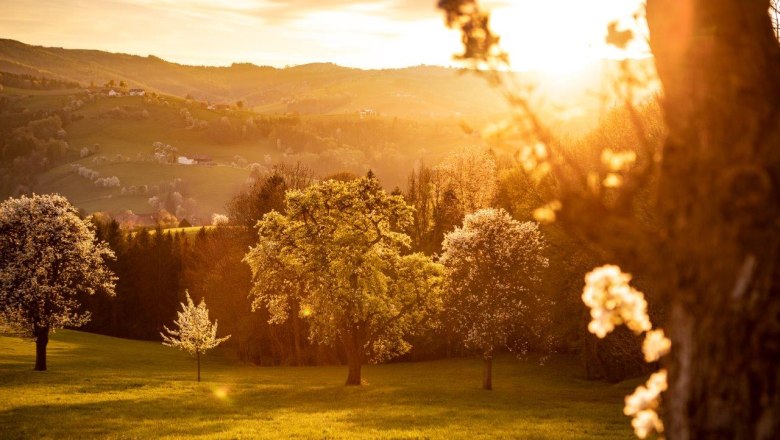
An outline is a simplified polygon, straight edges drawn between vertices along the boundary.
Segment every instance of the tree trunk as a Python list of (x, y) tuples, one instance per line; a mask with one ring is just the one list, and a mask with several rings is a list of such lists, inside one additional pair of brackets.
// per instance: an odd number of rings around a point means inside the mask
[(35, 326), (36, 348), (36, 358), (34, 370), (37, 371), (47, 371), (46, 359), (47, 351), (47, 346), (49, 338), (49, 327), (39, 327)]
[(483, 384), (482, 388), (485, 390), (492, 390), (492, 370), (493, 358), (492, 354), (486, 354), (483, 358)]
[(348, 357), (348, 377), (345, 385), (352, 386), (361, 386), (361, 372), (362, 364), (359, 360), (354, 357)]
[(347, 358), (348, 368), (348, 377), (346, 383), (347, 386), (359, 386), (362, 384), (361, 379), (361, 370), (364, 358), (363, 348), (354, 335), (344, 339), (344, 345)]
[(670, 439), (726, 438), (731, 439), (780, 439), (780, 327), (780, 187), (780, 50), (769, 21), (767, 0), (647, 0), (647, 14), (651, 46), (664, 90), (662, 103), (669, 132), (664, 147), (659, 198), (662, 241), (658, 255), (671, 313), (667, 328), (673, 344), (671, 354), (662, 362), (669, 371), (669, 390), (664, 394), (665, 434)]
[(301, 340), (302, 338), (300, 324), (300, 319), (296, 316), (292, 316), (293, 337), (294, 341), (295, 358), (295, 362), (296, 366), (301, 366), (305, 363), (303, 361), (302, 346)]
[(200, 382), (201, 380), (201, 375), (200, 356), (200, 352), (198, 351), (196, 351), (197, 369), (197, 381)]

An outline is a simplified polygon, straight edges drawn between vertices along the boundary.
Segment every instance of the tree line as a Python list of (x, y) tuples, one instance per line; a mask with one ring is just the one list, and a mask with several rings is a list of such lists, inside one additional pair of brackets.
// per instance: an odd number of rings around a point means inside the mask
[[(499, 194), (510, 179), (499, 177), (495, 153), (465, 148), (432, 169), (421, 165), (411, 172), (407, 191), (386, 192), (372, 173), (363, 177), (341, 172), (318, 180), (305, 165), (279, 166), (234, 197), (227, 208), (231, 224), (189, 235), (160, 228), (124, 232), (111, 217), (97, 212), (84, 220), (115, 258), (104, 263), (116, 277), (113, 295), (92, 295), (89, 289), (75, 293), (79, 309), (91, 312), (90, 322), (64, 321), (64, 325), (82, 325), (88, 331), (128, 338), (158, 340), (188, 292), (207, 301), (240, 358), (261, 365), (314, 365), (345, 363), (349, 366), (348, 384), (361, 384), (360, 368), (364, 363), (400, 359), (429, 359), (476, 352), (486, 364), (482, 387), (492, 389), (492, 360), (495, 353), (506, 349), (518, 354), (576, 350), (587, 354), (584, 336), (574, 330), (582, 321), (573, 321), (567, 330), (563, 317), (581, 308), (575, 298), (578, 287), (568, 286), (567, 273), (548, 273), (550, 269), (562, 269), (570, 255), (549, 248), (577, 249), (553, 231), (545, 231), (535, 221), (513, 218), (511, 206), (501, 207)], [(615, 370), (594, 365), (595, 377), (616, 380), (637, 373), (642, 368)], [(613, 342), (624, 351), (639, 350), (634, 340)], [(587, 363), (616, 363), (610, 356), (595, 355)]]

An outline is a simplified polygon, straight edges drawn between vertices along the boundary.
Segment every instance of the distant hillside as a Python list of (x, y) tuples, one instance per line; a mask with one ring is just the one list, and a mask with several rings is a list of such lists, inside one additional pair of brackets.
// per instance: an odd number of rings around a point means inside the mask
[[(420, 161), (433, 166), (449, 153), (463, 147), (488, 146), (470, 127), (479, 128), (506, 115), (505, 101), (479, 77), (448, 68), (428, 66), (383, 70), (362, 70), (321, 63), (279, 69), (246, 64), (219, 67), (185, 66), (154, 58), (98, 51), (40, 47), (0, 38), (0, 199), (19, 192), (60, 192), (88, 212), (98, 211), (150, 213), (164, 204), (170, 213), (186, 212), (189, 219), (207, 220), (212, 213), (224, 212), (225, 203), (249, 180), (278, 163), (304, 163), (320, 176), (343, 171), (361, 174), (373, 169), (387, 188), (404, 187), (410, 170)], [(606, 106), (601, 94), (604, 75), (617, 64), (607, 61), (574, 75), (522, 74), (537, 81), (537, 100), (533, 104), (558, 137), (577, 137), (595, 125)], [(157, 144), (174, 146), (177, 155), (209, 157), (208, 165), (189, 165), (172, 160), (162, 163), (155, 157)], [(111, 97), (103, 86), (110, 80), (125, 87), (114, 87), (125, 96)], [(127, 89), (140, 87), (150, 92), (145, 96), (127, 96)], [(231, 106), (208, 106), (205, 100)], [(363, 109), (375, 110), (363, 115), (357, 113)], [(556, 105), (565, 101), (569, 108)]]
[[(482, 141), (461, 129), (458, 118), (410, 118), (374, 115), (362, 117), (357, 114), (293, 116), (267, 115), (239, 109), (210, 109), (197, 102), (167, 95), (109, 97), (103, 89), (65, 88), (69, 83), (22, 76), (11, 78), (5, 73), (2, 81), (17, 83), (27, 78), (38, 88), (19, 88), (6, 85), (0, 92), (0, 200), (19, 192), (57, 192), (66, 196), (78, 207), (88, 212), (107, 211), (118, 214), (128, 209), (138, 213), (152, 213), (162, 206), (151, 202), (156, 198), (168, 211), (198, 224), (209, 221), (211, 214), (225, 212), (225, 204), (251, 178), (262, 176), (275, 164), (302, 162), (319, 176), (345, 171), (361, 175), (372, 169), (388, 188), (405, 185), (408, 174), (418, 160), (433, 165), (449, 152), (467, 146), (482, 145)], [(162, 159), (156, 156), (157, 143), (174, 147), (174, 152)], [(188, 157), (205, 157), (204, 164), (192, 164)], [(178, 162), (178, 155), (186, 158), (184, 163)]]
[(387, 70), (364, 70), (347, 68), (327, 63), (310, 64), (280, 69), (250, 64), (234, 64), (228, 67), (187, 66), (169, 62), (153, 56), (144, 57), (91, 50), (78, 50), (27, 45), (14, 40), (0, 39), (0, 71), (75, 81), (85, 86), (92, 84), (101, 85), (110, 80), (124, 81), (130, 86), (180, 96), (190, 95), (196, 99), (228, 103), (243, 100), (247, 106), (254, 107), (259, 111), (276, 112), (294, 111), (305, 114), (345, 113), (370, 108), (384, 114), (440, 117), (456, 115), (494, 114), (505, 108), (502, 99), (480, 79), (469, 75), (461, 75), (457, 69), (424, 66)]

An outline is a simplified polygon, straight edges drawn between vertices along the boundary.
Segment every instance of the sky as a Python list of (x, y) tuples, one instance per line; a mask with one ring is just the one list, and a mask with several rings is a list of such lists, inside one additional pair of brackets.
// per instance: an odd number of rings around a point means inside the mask
[[(458, 32), (446, 29), (442, 14), (435, 9), (436, 0), (0, 0), (0, 38), (9, 38), (36, 45), (101, 50), (146, 56), (151, 54), (173, 62), (196, 65), (229, 65), (235, 62), (247, 62), (278, 67), (316, 62), (333, 62), (345, 66), (365, 68), (391, 68), (418, 65), (454, 65), (452, 55), (460, 49)], [(509, 52), (513, 68), (519, 70), (573, 71), (598, 58), (619, 56), (606, 47), (604, 40), (607, 23), (617, 19), (627, 23), (639, 6), (639, 0), (484, 0), (483, 4), (493, 12), (492, 27), (502, 38), (502, 48)], [(645, 49), (638, 44), (629, 55), (641, 56)]]

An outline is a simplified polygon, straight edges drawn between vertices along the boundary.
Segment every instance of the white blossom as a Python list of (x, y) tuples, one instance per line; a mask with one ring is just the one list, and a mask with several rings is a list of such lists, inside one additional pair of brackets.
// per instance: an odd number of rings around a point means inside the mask
[(160, 333), (164, 345), (181, 349), (196, 357), (198, 362), (198, 380), (200, 380), (200, 356), (230, 338), (230, 335), (221, 338), (217, 338), (217, 320), (212, 324), (209, 318), (209, 312), (204, 299), (196, 306), (186, 291), (186, 303), (181, 303), (182, 311), (177, 312), (178, 319), (173, 322), (177, 328), (173, 330), (163, 326), (165, 333)]
[[(652, 324), (647, 313), (647, 304), (643, 294), (629, 285), (631, 278), (630, 274), (623, 273), (618, 266), (607, 265), (597, 268), (587, 274), (585, 278), (586, 283), (582, 296), (583, 302), (589, 307), (592, 319), (588, 327), (589, 331), (602, 338), (612, 331), (616, 325), (625, 324), (637, 334), (646, 332), (642, 347), (643, 354), (647, 362), (657, 361), (671, 349), (671, 342), (665, 335), (662, 329), (651, 330)], [(651, 375), (646, 384), (638, 387), (633, 393), (625, 398), (624, 414), (632, 417), (632, 426), (638, 438), (645, 438), (652, 433), (662, 434), (664, 426), (657, 412), (660, 402), (661, 393), (667, 389), (667, 371), (663, 369)]]
[(624, 414), (628, 416), (632, 416), (632, 425), (636, 435), (640, 438), (645, 438), (652, 432), (663, 433), (663, 424), (656, 411), (660, 404), (660, 394), (667, 389), (667, 371), (663, 369), (651, 375), (645, 385), (641, 385), (630, 395), (625, 398)]
[(631, 275), (622, 272), (618, 266), (606, 265), (597, 268), (587, 274), (585, 278), (586, 285), (583, 290), (582, 300), (590, 309), (592, 319), (588, 326), (589, 331), (600, 338), (604, 337), (614, 329), (616, 325), (625, 324), (633, 331), (638, 334), (651, 329), (651, 325), (647, 310), (647, 304), (643, 294), (629, 285)]
[(663, 356), (668, 353), (671, 347), (671, 340), (665, 336), (663, 329), (649, 330), (645, 335), (645, 338), (643, 342), (642, 349), (646, 362), (653, 362), (658, 360)]
[[(516, 221), (503, 209), (486, 208), (465, 216), (463, 227), (457, 228), (445, 237), (440, 261), (445, 265), (447, 291), (446, 302), (448, 319), (461, 335), (467, 347), (490, 353), (496, 346), (504, 344), (510, 334), (521, 328), (536, 331), (548, 324), (546, 311), (549, 305), (537, 291), (542, 270), (548, 266), (548, 261), (541, 251), (546, 247), (537, 223)], [(525, 347), (511, 347), (522, 351)]]
[(104, 188), (121, 187), (121, 182), (117, 176), (112, 176), (111, 177), (101, 178), (97, 178), (94, 182), (95, 186), (106, 187)]
[(76, 296), (80, 293), (93, 294), (99, 290), (113, 296), (115, 278), (104, 262), (114, 258), (114, 254), (106, 244), (96, 241), (92, 224), (79, 218), (76, 210), (63, 196), (52, 194), (8, 199), (0, 204), (0, 297), (0, 315), (33, 333), (37, 329), (54, 329), (85, 324), (89, 319), (89, 313), (82, 311)]
[(225, 225), (229, 223), (229, 219), (226, 215), (222, 214), (214, 213), (211, 218), (211, 222), (213, 226)]

